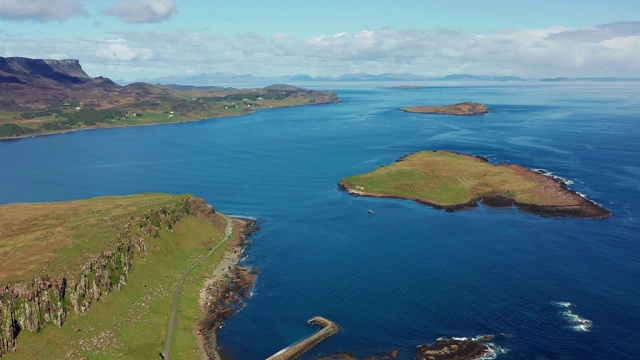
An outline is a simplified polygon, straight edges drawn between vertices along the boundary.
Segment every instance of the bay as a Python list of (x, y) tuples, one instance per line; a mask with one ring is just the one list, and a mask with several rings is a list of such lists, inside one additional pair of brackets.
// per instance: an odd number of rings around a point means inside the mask
[[(337, 90), (342, 102), (337, 104), (265, 110), (241, 117), (176, 124), (87, 131), (25, 139), (0, 141), (0, 203), (60, 201), (107, 195), (123, 195), (144, 192), (190, 193), (203, 198), (223, 213), (256, 217), (261, 228), (247, 252), (247, 264), (261, 268), (253, 297), (240, 312), (228, 319), (220, 333), (220, 343), (227, 354), (238, 359), (264, 359), (310, 332), (305, 320), (320, 314), (340, 324), (342, 331), (313, 350), (304, 359), (340, 350), (362, 356), (398, 348), (402, 359), (413, 359), (416, 345), (435, 341), (439, 337), (496, 334), (495, 343), (506, 351), (499, 359), (634, 359), (636, 331), (640, 322), (640, 225), (640, 85), (635, 83), (500, 84), (458, 85), (427, 84), (426, 89), (389, 89), (379, 85), (351, 84)], [(574, 183), (569, 186), (612, 211), (613, 217), (601, 220), (545, 218), (515, 210), (482, 207), (450, 213), (402, 200), (351, 197), (338, 190), (337, 183), (344, 177), (370, 170), (422, 149), (444, 149), (488, 157), (492, 163), (515, 163), (532, 168), (543, 168)], [(399, 107), (453, 103), (476, 100), (493, 108), (484, 116), (458, 117), (403, 113)], [(577, 314), (594, 322), (589, 332), (578, 331), (556, 302), (573, 302)]]

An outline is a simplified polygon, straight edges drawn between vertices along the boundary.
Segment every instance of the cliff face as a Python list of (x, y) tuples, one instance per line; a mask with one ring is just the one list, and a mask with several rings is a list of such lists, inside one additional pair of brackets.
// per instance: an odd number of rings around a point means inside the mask
[(80, 83), (91, 79), (82, 69), (78, 60), (71, 59), (61, 60), (35, 59), (19, 57), (10, 57), (6, 58), (0, 57), (0, 72), (4, 72), (6, 77), (13, 76), (23, 82), (29, 81), (26, 78), (37, 76), (63, 83)]
[(37, 59), (18, 57), (0, 57), (0, 109), (12, 111), (18, 111), (39, 110), (79, 101), (86, 104), (101, 98), (104, 102), (117, 101), (111, 98), (121, 96), (110, 94), (124, 89), (120, 86), (110, 80), (102, 77), (92, 78), (84, 72), (78, 60), (72, 59), (61, 60)]
[(170, 231), (183, 220), (184, 216), (193, 216), (205, 220), (210, 220), (216, 211), (203, 200), (189, 196), (176, 204), (160, 208), (154, 208), (140, 215), (125, 220), (124, 230), (115, 238), (111, 248), (89, 257), (84, 264), (71, 273), (57, 275), (47, 274), (36, 276), (31, 281), (4, 285), (0, 290), (0, 357), (8, 351), (15, 351), (18, 345), (17, 337), (22, 330), (37, 332), (47, 325), (63, 326), (68, 314), (72, 311), (78, 314), (86, 313), (93, 302), (121, 287), (126, 285), (136, 255), (144, 257), (146, 253), (146, 242), (150, 242), (159, 235), (160, 230)]

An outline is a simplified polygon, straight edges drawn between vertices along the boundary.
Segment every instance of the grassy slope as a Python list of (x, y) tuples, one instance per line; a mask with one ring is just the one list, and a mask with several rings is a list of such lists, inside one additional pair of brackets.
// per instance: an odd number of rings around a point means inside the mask
[[(41, 333), (21, 332), (18, 338), (18, 352), (5, 355), (7, 359), (33, 359), (90, 358), (94, 359), (133, 358), (147, 359), (156, 357), (164, 349), (171, 310), (171, 301), (181, 274), (200, 257), (205, 255), (212, 246), (224, 238), (225, 220), (218, 214), (214, 225), (193, 217), (188, 217), (171, 233), (161, 231), (159, 239), (147, 240), (147, 256), (144, 260), (136, 255), (128, 284), (120, 291), (116, 291), (93, 304), (86, 315), (70, 315), (66, 324), (61, 328), (49, 325)], [(216, 252), (193, 271), (185, 282), (179, 302), (178, 324), (174, 332), (172, 359), (191, 359), (199, 357), (200, 351), (195, 337), (196, 323), (204, 317), (198, 305), (199, 292), (213, 267), (218, 263), (228, 246), (224, 243)], [(155, 194), (146, 199), (152, 202), (165, 196)], [(172, 201), (180, 197), (169, 197), (163, 201)], [(100, 199), (90, 199), (90, 203), (100, 203)]]
[(181, 197), (164, 194), (143, 194), (124, 197), (105, 197), (66, 202), (33, 204), (12, 204), (0, 206), (0, 261), (3, 265), (0, 274), (0, 284), (30, 279), (45, 270), (50, 273), (61, 273), (85, 262), (84, 255), (97, 253), (101, 249), (114, 241), (116, 234), (122, 231), (122, 217), (136, 214), (152, 207), (180, 201)]
[(423, 151), (411, 155), (393, 164), (379, 168), (371, 172), (346, 178), (342, 182), (347, 188), (358, 190), (357, 186), (363, 187), (365, 194), (406, 198), (441, 206), (450, 206), (464, 204), (481, 197), (499, 194), (522, 203), (541, 205), (552, 205), (556, 203), (554, 194), (539, 190), (540, 186), (535, 177), (525, 176), (522, 168), (509, 166), (496, 166), (471, 156), (441, 151), (435, 152)]

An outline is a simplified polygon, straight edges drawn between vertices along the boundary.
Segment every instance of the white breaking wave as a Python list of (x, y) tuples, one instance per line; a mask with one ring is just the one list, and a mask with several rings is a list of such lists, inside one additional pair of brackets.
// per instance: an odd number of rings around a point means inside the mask
[(534, 171), (542, 175), (546, 176), (564, 184), (568, 186), (569, 185), (574, 184), (574, 181), (556, 175), (551, 172), (544, 169), (531, 169)]
[(575, 331), (587, 332), (591, 330), (592, 325), (592, 321), (584, 318), (579, 315), (572, 310), (576, 305), (570, 302), (553, 302), (551, 303), (564, 309), (566, 309), (560, 313), (568, 320), (571, 328)]
[(436, 340), (449, 340), (466, 341), (471, 340), (479, 342), (485, 345), (487, 349), (486, 353), (482, 356), (474, 359), (475, 360), (492, 360), (496, 359), (499, 354), (503, 354), (508, 352), (508, 349), (500, 347), (492, 342), (486, 342), (481, 340), (488, 335), (482, 335), (474, 338), (466, 337), (441, 337)]

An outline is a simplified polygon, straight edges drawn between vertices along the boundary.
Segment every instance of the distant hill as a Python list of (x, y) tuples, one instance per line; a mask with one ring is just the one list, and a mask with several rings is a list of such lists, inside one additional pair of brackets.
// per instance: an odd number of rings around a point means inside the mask
[(436, 79), (432, 80), (447, 81), (470, 81), (468, 80), (475, 81), (526, 81), (525, 79), (515, 76), (491, 76), (485, 75), (479, 76), (467, 74), (452, 74)]
[(634, 81), (640, 81), (640, 78), (632, 78), (610, 77), (579, 77), (575, 78), (563, 77), (557, 77), (555, 78), (548, 78), (540, 79), (540, 81), (547, 82), (559, 82), (582, 81), (590, 81), (603, 82)]
[(406, 73), (400, 74), (388, 73), (376, 75), (365, 73), (361, 73), (347, 74), (339, 76), (319, 76), (315, 77), (304, 74), (276, 76), (256, 76), (249, 74), (237, 74), (229, 72), (216, 72), (203, 74), (183, 76), (168, 76), (151, 79), (138, 79), (151, 83), (205, 86), (219, 84), (261, 84), (284, 83), (326, 82), (342, 82), (365, 81), (414, 81), (431, 79), (429, 77)]

